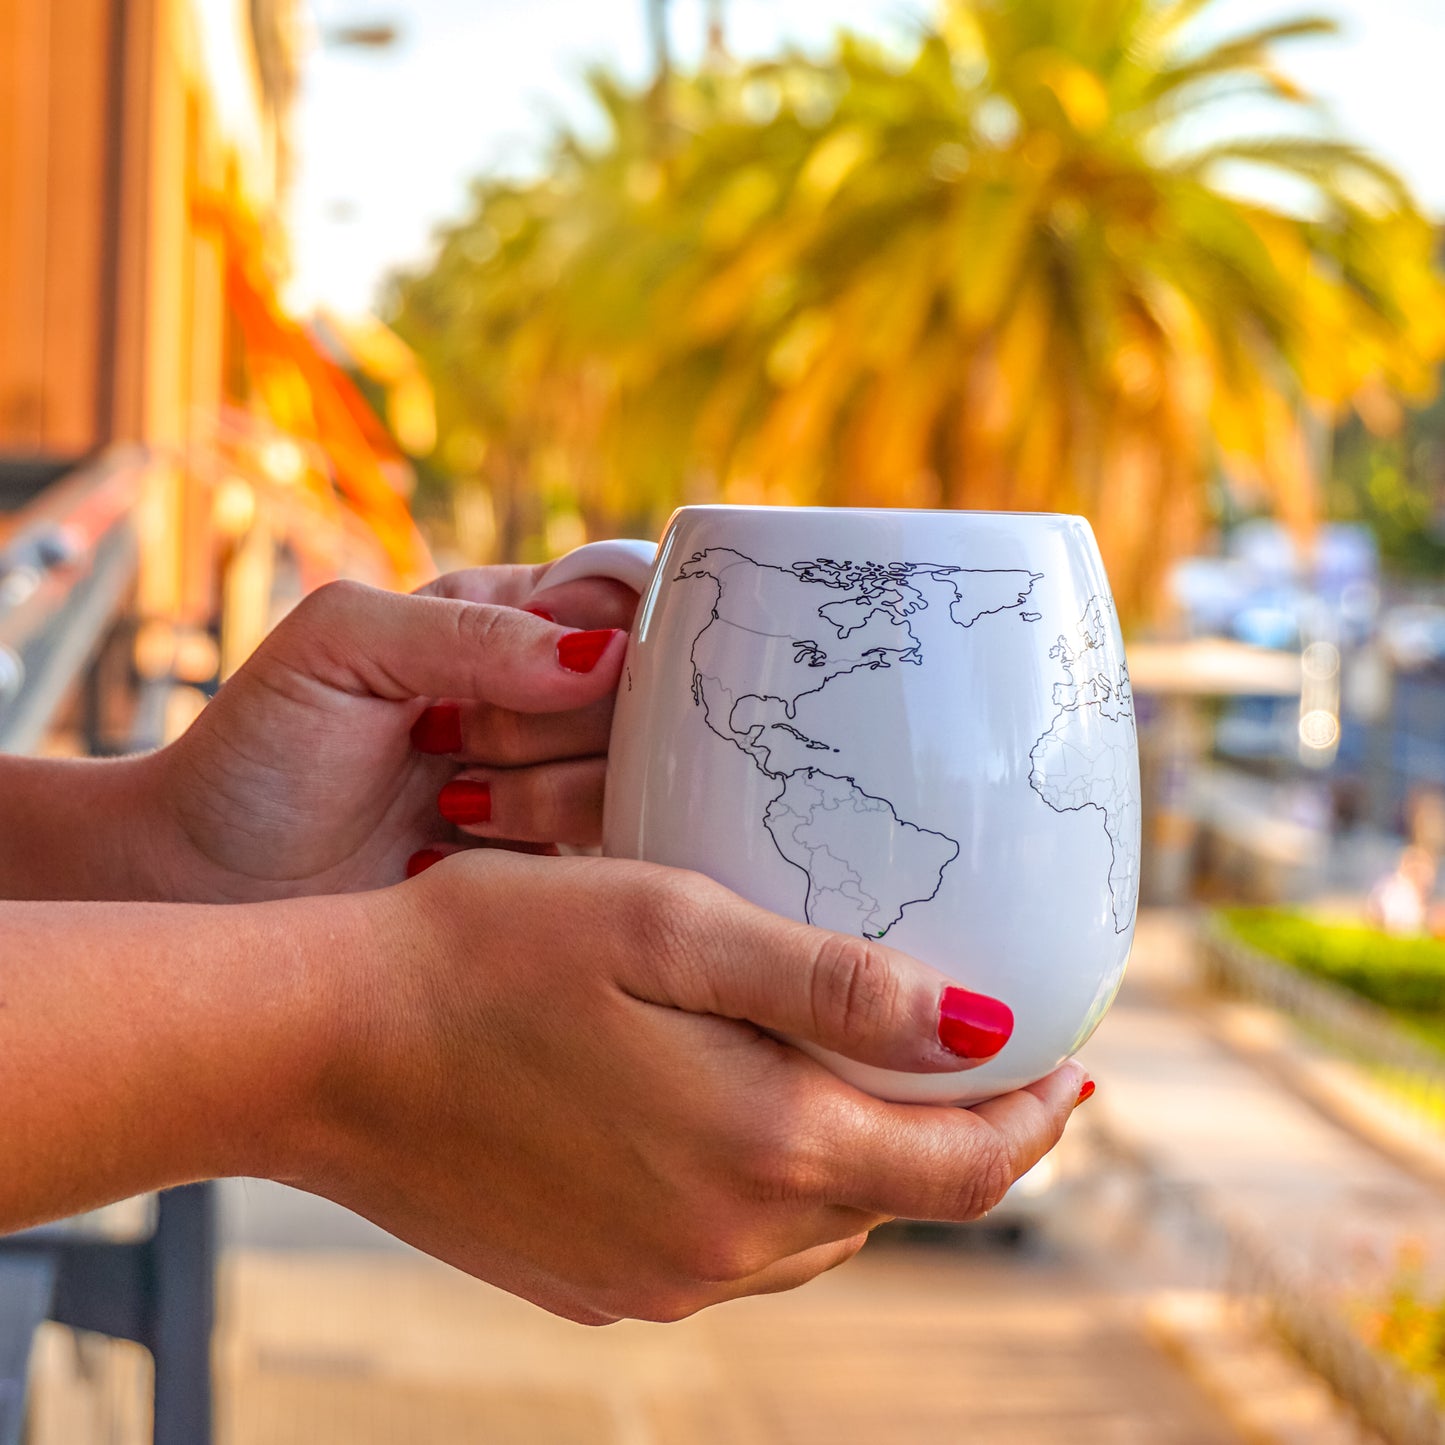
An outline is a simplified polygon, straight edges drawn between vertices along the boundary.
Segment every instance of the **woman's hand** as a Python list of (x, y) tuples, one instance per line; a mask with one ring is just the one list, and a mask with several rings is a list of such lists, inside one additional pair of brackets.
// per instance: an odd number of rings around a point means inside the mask
[(969, 1063), (939, 1042), (943, 976), (882, 946), (809, 928), (758, 909), (698, 875), (617, 860), (532, 858), (493, 850), (458, 854), (403, 887), (352, 901), (368, 918), (356, 951), (332, 970), (341, 989), (320, 1099), (302, 1110), (317, 1132), (284, 1179), (337, 1200), (450, 1263), (576, 1321), (674, 1320), (723, 1299), (790, 1288), (852, 1257), (873, 1227), (892, 1215), (965, 1221), (986, 1212), (1057, 1140), (1085, 1079), (1075, 1063), (1030, 1088), (968, 1110), (884, 1103), (863, 1095), (763, 1029), (798, 1036), (867, 1063), (915, 1072), (960, 1069)]
[(148, 896), (197, 901), (244, 901), (376, 888), (402, 879), (410, 856), (435, 844), (453, 845), (464, 823), (469, 835), (541, 844), (597, 842), (611, 706), (636, 596), (613, 582), (577, 582), (535, 598), (545, 568), (501, 567), (451, 574), (410, 598), (342, 582), (309, 596), (278, 626), (181, 739), (143, 763), (137, 780), (155, 824), (149, 844), (155, 874)]
[(894, 1214), (963, 1221), (983, 1212), (1056, 1141), (1084, 1080), (1073, 1063), (1028, 1089), (967, 1110), (883, 1103), (863, 1095), (766, 1029), (893, 1070), (956, 1070), (997, 1051), (1007, 1031), (958, 1027), (971, 1017), (997, 1023), (1000, 1010), (880, 944), (823, 932), (767, 913), (695, 875), (632, 862), (468, 850), (396, 888), (235, 906), (0, 902), (0, 1094), (1, 1098), (0, 1233), (165, 1185), (226, 1175), (270, 1176), (336, 1199), (450, 1263), (574, 1320), (674, 1319), (721, 1300), (794, 1286), (854, 1254), (873, 1225)]

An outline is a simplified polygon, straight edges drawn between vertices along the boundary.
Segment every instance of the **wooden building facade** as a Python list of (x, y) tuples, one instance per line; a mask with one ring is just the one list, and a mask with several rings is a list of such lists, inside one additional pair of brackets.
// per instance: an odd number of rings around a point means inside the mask
[(288, 260), (283, 204), (289, 167), (288, 120), (300, 65), (299, 0), (0, 0), (0, 747), (4, 747), (4, 650), (24, 661), (2, 601), (8, 537), (12, 572), (36, 549), (33, 505), (49, 480), (100, 464), (128, 475), (125, 517), (134, 530), (138, 567), (125, 604), (137, 627), (212, 638), (222, 676), (253, 646), (275, 613), (277, 565), (292, 569), (292, 592), (340, 574), (404, 585), (428, 570), (427, 555), (405, 506), (401, 459), (341, 368), (282, 307), (277, 290)]

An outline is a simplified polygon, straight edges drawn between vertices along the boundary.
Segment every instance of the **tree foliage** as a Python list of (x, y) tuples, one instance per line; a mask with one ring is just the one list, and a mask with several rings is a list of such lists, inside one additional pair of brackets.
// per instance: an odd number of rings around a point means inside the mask
[(1399, 578), (1445, 579), (1445, 399), (1438, 397), (1429, 407), (1412, 412), (1402, 419), (1390, 416), (1384, 436), (1354, 417), (1338, 430), (1327, 501), (1333, 517), (1366, 523), (1377, 540), (1387, 570)]
[[(664, 98), (591, 77), (607, 126), (600, 141), (563, 135), (537, 182), (479, 181), (467, 216), (443, 236), (432, 265), (396, 283), (394, 322), (427, 362), (439, 391), (443, 466), (480, 479), (499, 499), (505, 551), (526, 552), (545, 508), (577, 508), (591, 531), (652, 525), (674, 504), (695, 500), (1082, 511), (1095, 523), (1122, 604), (1137, 612), (1169, 558), (1197, 542), (1216, 478), (1306, 528), (1318, 502), (1310, 438), (1342, 408), (1428, 398), (1445, 341), (1445, 292), (1433, 262), (1434, 232), (1398, 178), (1359, 148), (1324, 136), (1307, 97), (1275, 66), (1277, 48), (1332, 28), (1308, 17), (1203, 44), (1194, 38), (1211, 0), (953, 0), (902, 55), (847, 35), (824, 61), (799, 56), (675, 79)], [(1239, 136), (1227, 124), (1241, 95), (1270, 102), (1281, 119), (1276, 134)]]

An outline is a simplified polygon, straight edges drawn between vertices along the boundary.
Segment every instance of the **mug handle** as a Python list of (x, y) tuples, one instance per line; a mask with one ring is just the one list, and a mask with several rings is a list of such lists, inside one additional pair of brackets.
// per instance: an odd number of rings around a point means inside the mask
[(640, 539), (612, 539), (585, 544), (565, 554), (548, 568), (540, 581), (539, 590), (586, 578), (604, 578), (617, 581), (642, 595), (648, 588), (658, 552), (658, 544)]

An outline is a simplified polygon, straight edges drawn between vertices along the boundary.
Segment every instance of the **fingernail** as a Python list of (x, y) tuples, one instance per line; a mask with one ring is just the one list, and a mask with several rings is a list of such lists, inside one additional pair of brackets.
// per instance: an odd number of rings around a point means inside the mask
[(413, 854), (407, 861), (405, 872), (407, 879), (413, 878), (444, 859), (447, 855), (443, 851), (436, 849), (423, 849)]
[(1096, 1083), (1090, 1078), (1086, 1078), (1080, 1089), (1076, 1102), (1075, 1107), (1077, 1107), (1092, 1097), (1096, 1091)]
[(970, 1060), (983, 1060), (995, 1056), (1008, 1041), (1014, 1026), (1013, 1013), (1006, 1005), (995, 999), (960, 988), (950, 987), (944, 990), (941, 1001), (938, 1034), (940, 1043), (951, 1053)]
[(557, 647), (557, 658), (562, 667), (575, 673), (591, 673), (617, 632), (614, 628), (570, 633), (559, 640)]
[(410, 735), (412, 746), (419, 752), (430, 754), (450, 754), (460, 750), (462, 743), (460, 709), (457, 703), (443, 703), (427, 707), (413, 725)]
[(523, 609), (526, 613), (549, 623), (556, 623), (555, 615), (544, 609), (536, 607), (528, 607)]
[(489, 822), (492, 810), (490, 785), (485, 782), (466, 779), (458, 779), (446, 784), (441, 790), (438, 797), (438, 810), (446, 820), (456, 825), (470, 825)]

